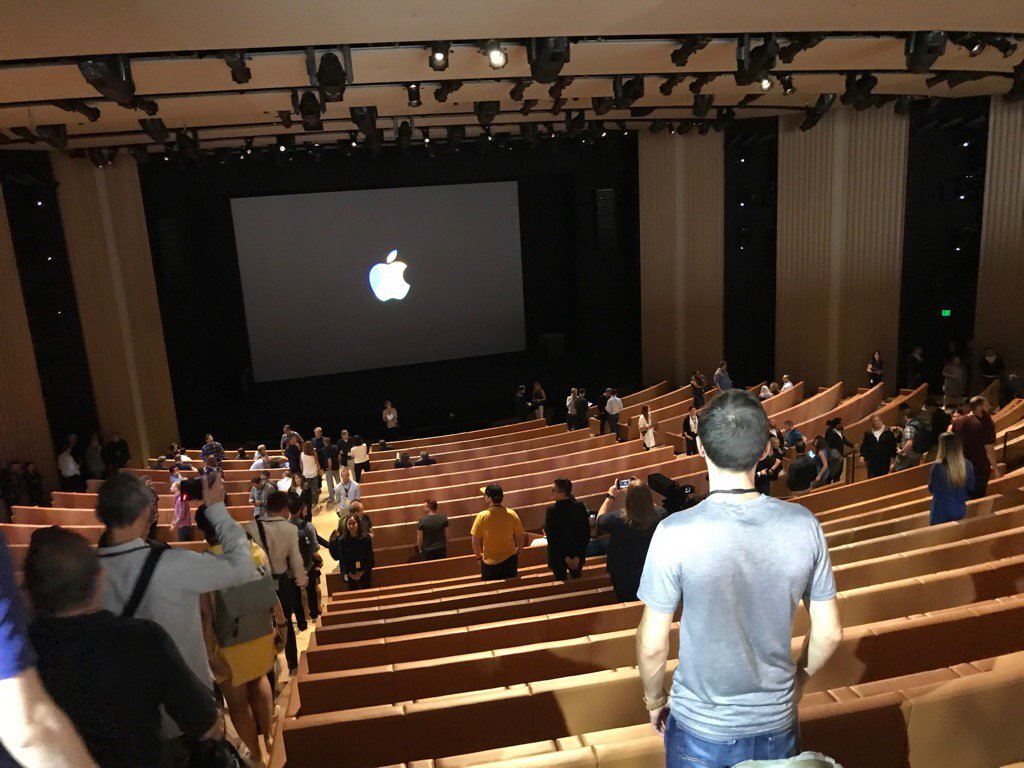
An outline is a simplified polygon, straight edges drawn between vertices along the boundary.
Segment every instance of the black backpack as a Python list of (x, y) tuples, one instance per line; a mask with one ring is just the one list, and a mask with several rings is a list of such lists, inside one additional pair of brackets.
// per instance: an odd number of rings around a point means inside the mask
[(316, 546), (316, 535), (308, 521), (300, 519), (293, 519), (289, 521), (298, 528), (299, 549), (303, 560), (304, 569), (308, 572), (311, 568), (313, 564), (313, 556)]

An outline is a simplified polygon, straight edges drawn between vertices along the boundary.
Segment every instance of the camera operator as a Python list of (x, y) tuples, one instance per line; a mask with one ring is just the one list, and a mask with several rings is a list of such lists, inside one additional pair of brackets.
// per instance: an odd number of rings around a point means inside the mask
[(619, 483), (613, 484), (599, 510), (596, 525), (600, 532), (609, 534), (609, 542), (606, 562), (617, 600), (624, 602), (635, 602), (648, 549), (655, 530), (659, 522), (666, 514), (663, 508), (655, 506), (650, 487), (633, 477), (625, 488), (620, 488)]

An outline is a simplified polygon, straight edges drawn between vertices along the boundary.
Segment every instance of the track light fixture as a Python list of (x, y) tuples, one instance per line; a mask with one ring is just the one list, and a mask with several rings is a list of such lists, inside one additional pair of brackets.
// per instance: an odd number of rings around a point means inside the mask
[(9, 130), (18, 137), (30, 144), (34, 144), (38, 142), (38, 138), (29, 128), (22, 126), (12, 127)]
[(313, 91), (307, 90), (302, 93), (301, 97), (293, 91), (292, 96), (293, 110), (302, 119), (304, 131), (319, 131), (323, 129), (322, 122), (322, 115), (326, 110), (326, 103), (321, 103)]
[(56, 100), (53, 105), (65, 111), (80, 114), (87, 118), (90, 122), (94, 122), (98, 120), (101, 114), (99, 109), (95, 107), (89, 106), (86, 102), (78, 100)]
[(282, 126), (286, 128), (290, 128), (293, 124), (292, 115), (288, 110), (279, 110), (278, 113), (279, 120), (281, 121)]
[(574, 115), (571, 111), (567, 111), (565, 120), (566, 130), (566, 135), (570, 138), (574, 138), (578, 136), (586, 130), (586, 116), (584, 111), (580, 110)]
[(983, 38), (987, 44), (997, 49), (1002, 54), (1003, 58), (1008, 58), (1014, 54), (1017, 50), (1018, 44), (1015, 39), (999, 35), (985, 35)]
[(691, 132), (694, 127), (694, 121), (690, 120), (681, 120), (676, 129), (676, 133), (681, 136), (683, 136)]
[(135, 96), (135, 83), (132, 78), (129, 57), (122, 55), (96, 57), (79, 63), (79, 69), (89, 84), (105, 97), (126, 108), (140, 110), (151, 116), (157, 114), (158, 106), (154, 101)]
[(686, 75), (673, 74), (668, 76), (664, 82), (659, 87), (659, 91), (665, 96), (670, 96), (678, 84), (679, 85), (684, 79)]
[(970, 33), (949, 33), (949, 41), (966, 50), (971, 58), (978, 56), (985, 49), (986, 44), (981, 35)]
[(691, 36), (687, 36), (680, 41), (680, 46), (671, 53), (671, 59), (673, 64), (678, 67), (685, 67), (688, 63), (692, 55), (706, 47), (709, 41), (707, 37)]
[(109, 153), (99, 148), (90, 148), (87, 153), (91, 163), (97, 168), (101, 168), (113, 164), (114, 156), (113, 150)]
[(783, 62), (787, 64), (791, 64), (798, 53), (812, 48), (816, 46), (825, 39), (825, 35), (817, 33), (804, 33), (795, 35), (787, 35), (787, 44), (779, 49), (778, 58)]
[(156, 143), (166, 143), (169, 137), (169, 133), (162, 119), (158, 118), (145, 118), (138, 121), (140, 126), (147, 135)]
[(719, 107), (716, 112), (716, 116), (712, 123), (712, 127), (717, 132), (723, 132), (729, 124), (735, 119), (735, 111), (730, 107)]
[(667, 124), (665, 120), (661, 119), (656, 119), (650, 124), (649, 129), (650, 134), (657, 134), (663, 132), (667, 128)]
[(778, 75), (777, 78), (781, 86), (782, 86), (784, 95), (790, 95), (796, 92), (796, 87), (794, 86), (792, 76), (787, 74), (788, 75)]
[(344, 66), (338, 56), (333, 52), (323, 53), (317, 66), (313, 47), (306, 47), (306, 56), (307, 72), (309, 76), (311, 85), (319, 88), (320, 98), (323, 102), (334, 101), (342, 101), (347, 81), (347, 73)]
[(464, 83), (460, 80), (451, 80), (447, 81), (442, 81), (434, 91), (435, 100), (442, 103), (446, 102), (449, 96), (461, 88)]
[(294, 150), (296, 143), (295, 136), (291, 134), (284, 134), (276, 137), (276, 146), (279, 154), (285, 153), (289, 150)]
[(66, 149), (68, 142), (67, 128), (65, 124), (49, 124), (36, 126), (36, 132), (37, 136), (52, 147), (59, 149)]
[(363, 107), (351, 107), (349, 111), (351, 120), (367, 139), (368, 141), (372, 141), (377, 132), (377, 120), (378, 114), (375, 106), (365, 106)]
[(695, 95), (701, 93), (702, 88), (712, 81), (719, 75), (716, 74), (704, 73), (695, 77), (694, 81), (689, 84), (690, 91)]
[(474, 112), (480, 125), (485, 127), (490, 125), (498, 114), (500, 110), (500, 103), (496, 100), (492, 101), (481, 101), (475, 103)]
[(422, 103), (420, 92), (421, 91), (419, 83), (410, 83), (407, 87), (407, 92), (408, 106), (414, 108), (420, 107)]
[(523, 78), (518, 78), (512, 88), (509, 92), (510, 98), (515, 101), (522, 101), (524, 98), (526, 89), (531, 84), (530, 80)]
[(462, 126), (450, 126), (446, 128), (446, 133), (447, 141), (450, 146), (455, 147), (465, 139), (465, 128)]
[(536, 99), (525, 99), (522, 104), (519, 111), (523, 116), (529, 115), (538, 102)]
[(199, 143), (197, 138), (194, 134), (190, 134), (187, 129), (177, 131), (175, 145), (179, 152), (191, 159), (196, 160), (200, 160)]
[(143, 165), (148, 163), (150, 159), (149, 153), (144, 146), (138, 144), (129, 146), (129, 150), (138, 165)]
[(712, 94), (698, 94), (694, 96), (692, 111), (696, 118), (702, 118), (706, 116), (713, 104), (714, 98)]
[(755, 101), (761, 98), (762, 94), (745, 94), (740, 100), (736, 106), (742, 107), (746, 106)]
[(550, 87), (548, 90), (550, 97), (557, 100), (561, 98), (565, 88), (573, 82), (573, 77), (559, 77)]
[(223, 57), (230, 70), (233, 82), (237, 84), (245, 84), (249, 82), (251, 78), (251, 71), (245, 62), (245, 52), (241, 50), (223, 52)]
[(628, 109), (638, 100), (644, 96), (644, 78), (641, 76), (637, 76), (625, 81), (621, 75), (616, 75), (613, 80), (613, 89), (615, 105), (617, 109)]
[(436, 41), (431, 46), (428, 62), (431, 69), (435, 71), (443, 71), (448, 69), (451, 44), (449, 41)]
[(759, 82), (764, 91), (771, 89), (770, 71), (774, 68), (779, 50), (779, 46), (775, 39), (774, 34), (765, 34), (762, 44), (754, 48), (750, 47), (750, 34), (743, 34), (738, 37), (736, 53), (737, 69), (734, 75), (736, 84), (742, 86)]
[(947, 40), (947, 33), (940, 31), (912, 32), (905, 43), (905, 54), (908, 68), (912, 73), (923, 74), (928, 72), (937, 60), (945, 51)]
[(835, 94), (822, 94), (818, 98), (814, 106), (806, 111), (805, 119), (799, 127), (801, 131), (807, 131), (814, 127), (818, 123), (831, 107), (835, 100)]
[(611, 97), (593, 97), (591, 101), (592, 103), (592, 108), (596, 115), (600, 116), (608, 113), (614, 105), (614, 99)]
[(497, 40), (492, 39), (488, 41), (483, 45), (482, 50), (487, 58), (489, 66), (493, 69), (500, 69), (505, 67), (507, 63), (507, 54)]
[(696, 122), (699, 135), (704, 136), (708, 134), (712, 126), (711, 121), (705, 120), (700, 120)]
[(396, 146), (402, 151), (408, 151), (411, 145), (412, 137), (412, 129), (410, 123), (407, 121), (402, 121), (398, 127), (396, 135)]
[(559, 75), (563, 67), (570, 59), (570, 44), (567, 37), (550, 37), (548, 38), (532, 38), (527, 41), (527, 57), (533, 79), (540, 83), (552, 83)]
[(858, 77), (855, 73), (846, 73), (846, 88), (840, 98), (841, 104), (854, 106), (859, 111), (871, 106), (873, 100), (871, 94), (878, 82), (877, 77), (869, 73), (865, 73)]

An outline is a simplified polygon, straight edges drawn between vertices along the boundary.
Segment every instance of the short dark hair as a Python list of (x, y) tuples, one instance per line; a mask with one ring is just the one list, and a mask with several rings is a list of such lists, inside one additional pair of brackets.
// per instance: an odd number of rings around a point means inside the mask
[(795, 442), (794, 447), (796, 454), (802, 454), (806, 453), (806, 443), (802, 440)]
[(288, 509), (289, 505), (288, 493), (279, 490), (275, 490), (268, 495), (266, 503), (266, 510), (271, 513), (278, 514)]
[(100, 570), (99, 559), (90, 544), (81, 536), (57, 525), (36, 530), (32, 535), (25, 563), (25, 585), (36, 613), (42, 616), (58, 614), (84, 606), (93, 596), (96, 577)]
[(483, 493), (495, 504), (500, 504), (503, 500), (504, 492), (500, 485), (492, 483), (486, 486)]
[(732, 471), (746, 471), (755, 466), (763, 454), (768, 442), (768, 420), (765, 411), (755, 396), (743, 390), (730, 390), (718, 395), (703, 409), (698, 426), (698, 433), (708, 458), (717, 467)]
[(149, 489), (140, 478), (120, 471), (104, 482), (99, 489), (96, 511), (97, 518), (107, 527), (113, 529), (120, 529), (129, 527), (143, 514), (149, 515), (152, 501), (152, 496)]
[(560, 492), (566, 495), (571, 495), (572, 491), (572, 482), (568, 478), (558, 477), (553, 482), (554, 487)]
[(288, 510), (290, 515), (300, 515), (305, 506), (305, 504), (301, 496), (296, 494), (285, 494), (288, 501)]
[(425, 504), (431, 511), (436, 511), (438, 507), (438, 504), (436, 500), (432, 498), (425, 499)]

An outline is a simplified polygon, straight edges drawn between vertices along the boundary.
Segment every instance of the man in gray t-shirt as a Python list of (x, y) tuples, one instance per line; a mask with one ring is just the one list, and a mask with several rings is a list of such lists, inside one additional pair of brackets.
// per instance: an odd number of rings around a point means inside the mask
[[(638, 660), (652, 725), (665, 734), (669, 768), (731, 766), (748, 759), (779, 759), (797, 754), (796, 706), (806, 679), (825, 663), (841, 640), (834, 579), (825, 539), (818, 521), (806, 508), (763, 496), (754, 489), (753, 475), (756, 463), (768, 451), (768, 420), (755, 397), (734, 389), (719, 396), (702, 411), (698, 447), (708, 462), (710, 496), (696, 507), (670, 516), (657, 528), (648, 553), (638, 596), (647, 605), (638, 633)], [(794, 614), (801, 599), (808, 604), (812, 626), (803, 658), (795, 665), (791, 653), (791, 633)], [(668, 697), (663, 687), (673, 615), (680, 604), (679, 661)]]

